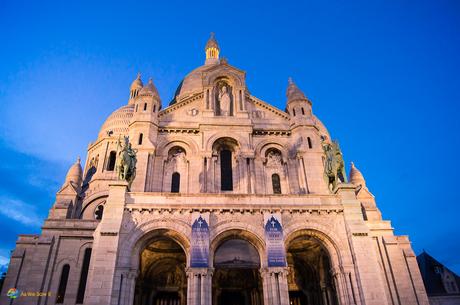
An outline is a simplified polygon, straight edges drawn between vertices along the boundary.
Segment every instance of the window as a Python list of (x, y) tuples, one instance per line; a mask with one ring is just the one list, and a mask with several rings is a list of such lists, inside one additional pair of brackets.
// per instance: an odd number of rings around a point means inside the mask
[(156, 112), (156, 105), (154, 105), (153, 108), (153, 112)]
[(293, 109), (293, 115), (295, 118), (296, 114), (295, 109)]
[(139, 134), (138, 145), (141, 145), (143, 140), (143, 134), (141, 133)]
[(303, 106), (301, 109), (302, 115), (305, 115), (305, 112)]
[(136, 104), (135, 111), (136, 113), (138, 110), (138, 104)]
[(224, 191), (229, 191), (233, 190), (232, 166), (232, 153), (229, 149), (225, 149), (221, 151), (220, 156), (221, 178), (221, 190)]
[(59, 283), (58, 291), (56, 297), (56, 303), (61, 304), (64, 302), (65, 295), (66, 291), (66, 288), (68, 280), (70, 268), (71, 267), (67, 264), (65, 264), (62, 269), (61, 275)]
[(104, 205), (100, 204), (96, 209), (94, 213), (94, 216), (96, 220), (101, 220), (103, 215), (104, 207)]
[(113, 171), (115, 167), (116, 155), (116, 151), (111, 151), (109, 155), (109, 157), (107, 165), (107, 170), (109, 171)]
[(281, 191), (280, 178), (278, 174), (273, 174), (272, 177), (272, 181), (273, 193), (276, 194), (281, 194)]
[(147, 103), (144, 103), (144, 109), (142, 110), (146, 111), (147, 109)]
[(307, 137), (308, 146), (311, 150), (312, 146), (312, 142), (310, 137)]
[(78, 288), (76, 304), (82, 304), (84, 300), (85, 291), (86, 289), (86, 285), (89, 267), (92, 249), (88, 247), (85, 251), (83, 261), (79, 284)]
[(171, 192), (174, 193), (179, 193), (180, 189), (180, 174), (178, 172), (174, 172), (172, 175), (171, 186)]

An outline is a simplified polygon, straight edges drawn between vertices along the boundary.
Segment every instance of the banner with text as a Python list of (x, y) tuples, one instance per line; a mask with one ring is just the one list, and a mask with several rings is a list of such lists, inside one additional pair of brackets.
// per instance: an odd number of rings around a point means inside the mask
[(286, 259), (284, 243), (283, 236), (283, 230), (281, 220), (281, 213), (264, 213), (265, 235), (266, 249), (267, 253), (268, 267), (286, 267)]
[(192, 227), (191, 250), (191, 267), (208, 267), (209, 255), (209, 213), (192, 213)]

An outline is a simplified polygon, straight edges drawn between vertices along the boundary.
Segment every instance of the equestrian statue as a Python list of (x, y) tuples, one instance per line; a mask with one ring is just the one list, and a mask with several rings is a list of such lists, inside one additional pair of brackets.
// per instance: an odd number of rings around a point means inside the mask
[(343, 157), (339, 145), (337, 141), (332, 141), (332, 143), (327, 143), (323, 142), (323, 149), (325, 153), (326, 157), (324, 168), (324, 178), (329, 190), (332, 192), (336, 187), (340, 183), (347, 183)]
[(118, 175), (118, 179), (128, 182), (128, 187), (130, 188), (136, 174), (136, 164), (137, 160), (136, 156), (137, 150), (133, 149), (129, 141), (129, 137), (125, 136), (124, 139), (124, 144), (121, 143), (120, 138), (118, 140), (118, 153), (116, 169)]

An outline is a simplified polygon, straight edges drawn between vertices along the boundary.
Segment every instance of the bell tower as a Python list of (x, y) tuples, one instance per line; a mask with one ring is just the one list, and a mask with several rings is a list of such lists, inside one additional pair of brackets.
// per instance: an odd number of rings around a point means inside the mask
[(208, 40), (205, 47), (206, 58), (205, 65), (215, 64), (219, 62), (219, 55), (220, 49), (218, 45), (217, 41), (213, 32), (212, 31), (210, 37)]

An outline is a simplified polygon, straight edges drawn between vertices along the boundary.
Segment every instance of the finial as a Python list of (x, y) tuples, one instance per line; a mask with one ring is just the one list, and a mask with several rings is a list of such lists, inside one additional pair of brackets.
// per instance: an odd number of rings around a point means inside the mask
[(292, 77), (289, 77), (288, 79), (288, 83), (291, 84), (293, 84), (293, 80)]
[(355, 168), (354, 162), (351, 162), (351, 167), (354, 168)]
[(213, 39), (214, 39), (215, 33), (214, 32), (210, 32), (210, 38)]
[(77, 163), (80, 164), (81, 162), (80, 156), (78, 156), (77, 159)]
[(141, 80), (139, 79), (141, 79), (141, 74), (139, 71), (137, 74), (137, 79)]
[(153, 79), (151, 76), (149, 79), (149, 84), (153, 84)]

